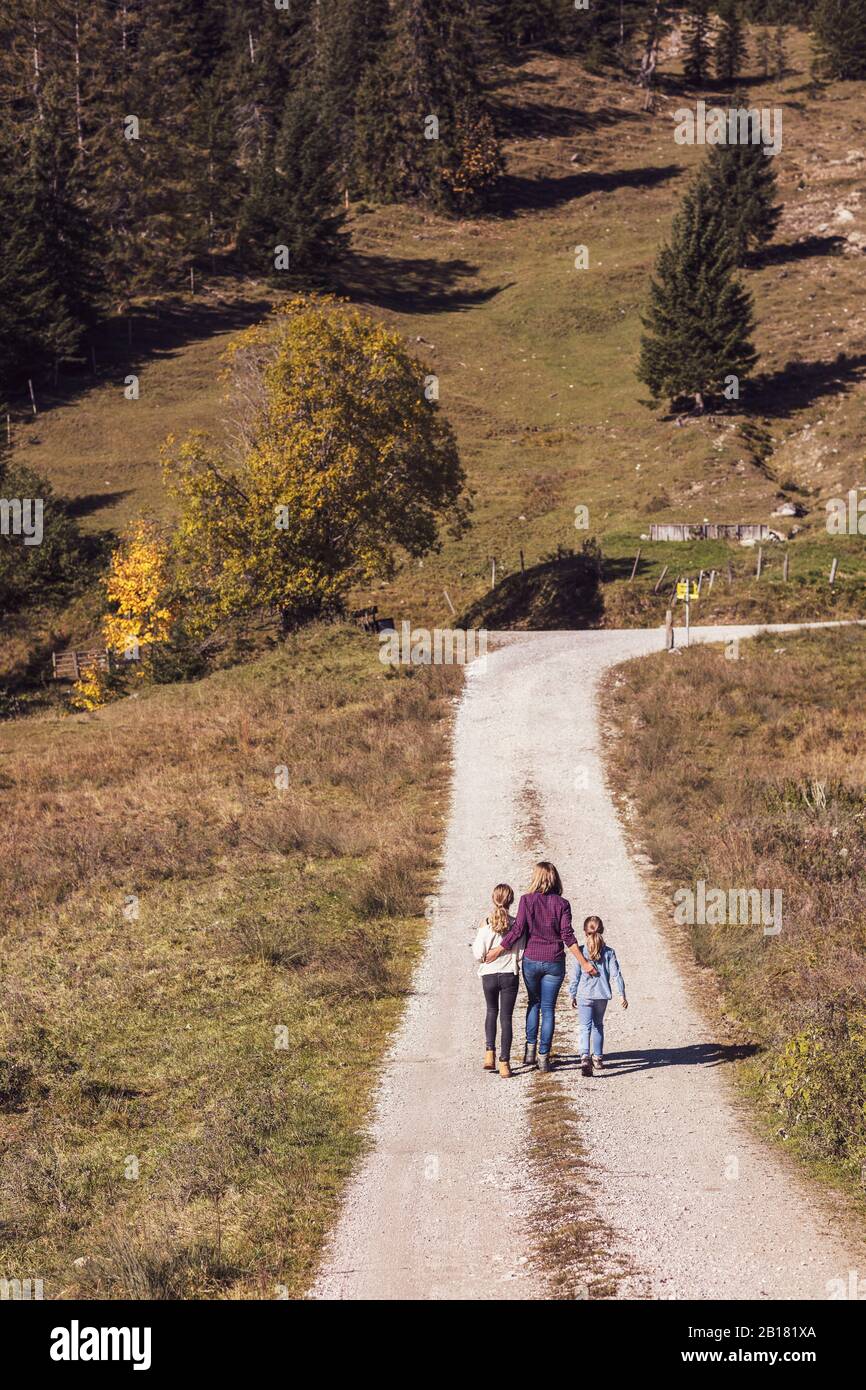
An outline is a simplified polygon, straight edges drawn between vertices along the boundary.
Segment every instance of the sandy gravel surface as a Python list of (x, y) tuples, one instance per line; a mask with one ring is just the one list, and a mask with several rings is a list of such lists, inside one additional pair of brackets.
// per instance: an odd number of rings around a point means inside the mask
[[(567, 1088), (579, 1118), (579, 1130), (597, 1178), (588, 1207), (614, 1232), (615, 1252), (631, 1271), (619, 1285), (618, 1296), (670, 1298), (827, 1298), (827, 1281), (866, 1267), (864, 1251), (838, 1234), (831, 1209), (752, 1133), (740, 1111), (713, 1033), (696, 1008), (653, 915), (640, 872), (631, 860), (602, 771), (596, 693), (600, 676), (611, 664), (661, 648), (660, 632), (630, 631), (507, 634), (481, 668), (470, 668), (456, 721), (452, 802), (442, 882), (413, 995), (383, 1074), (372, 1133), (373, 1148), (351, 1184), (312, 1297), (358, 1299), (448, 1299), (545, 1298), (544, 1280), (534, 1264), (526, 1220), (541, 1198), (526, 1161), (528, 1078), (506, 1082), (481, 1071), (484, 1005), (468, 946), (490, 886), (502, 879), (524, 889), (532, 860), (542, 854), (558, 863), (576, 919), (599, 912), (623, 965), (631, 1007), (626, 1014), (613, 1002), (608, 1011), (608, 1074), (585, 1080), (575, 1065), (576, 1026), (562, 990), (554, 1049), (562, 1061), (550, 1082)], [(695, 629), (697, 641), (754, 635), (756, 628)], [(523, 997), (515, 1011), (516, 1040), (522, 1038)]]

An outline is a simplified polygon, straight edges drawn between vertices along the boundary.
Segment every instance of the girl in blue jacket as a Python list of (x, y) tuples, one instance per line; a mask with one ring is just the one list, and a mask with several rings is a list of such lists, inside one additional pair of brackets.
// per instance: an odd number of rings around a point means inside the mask
[(585, 944), (582, 952), (595, 966), (598, 973), (592, 976), (581, 970), (577, 971), (569, 987), (572, 1007), (578, 1009), (579, 1025), (579, 1040), (582, 1074), (588, 1076), (603, 1069), (604, 1015), (612, 994), (611, 981), (615, 985), (621, 999), (621, 1008), (628, 1009), (625, 985), (615, 953), (603, 940), (604, 925), (599, 916), (586, 917), (584, 924)]

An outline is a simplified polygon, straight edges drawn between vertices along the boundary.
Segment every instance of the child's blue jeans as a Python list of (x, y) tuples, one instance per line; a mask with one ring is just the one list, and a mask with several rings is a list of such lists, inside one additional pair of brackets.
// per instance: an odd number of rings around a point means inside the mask
[(609, 1001), (604, 999), (578, 1000), (579, 1040), (579, 1051), (581, 1056), (590, 1055), (590, 1043), (592, 1057), (603, 1057), (604, 1031), (603, 1022), (606, 1009)]

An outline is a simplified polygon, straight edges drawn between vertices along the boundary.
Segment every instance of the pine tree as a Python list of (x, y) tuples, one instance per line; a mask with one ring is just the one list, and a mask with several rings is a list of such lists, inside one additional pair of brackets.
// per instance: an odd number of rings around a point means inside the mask
[(772, 74), (778, 80), (784, 78), (788, 70), (788, 58), (786, 46), (787, 30), (785, 24), (778, 24), (774, 30), (772, 38)]
[(714, 48), (715, 74), (722, 81), (734, 82), (741, 73), (747, 57), (747, 52), (741, 8), (739, 0), (723, 0), (719, 7), (719, 15), (721, 25)]
[(554, 42), (566, 36), (567, 32), (563, 7), (557, 0), (502, 0), (502, 3), (491, 5), (485, 19), (500, 45), (507, 50), (520, 48), (526, 45)]
[(813, 33), (818, 69), (822, 76), (833, 79), (856, 80), (866, 78), (866, 0), (820, 0), (813, 20)]
[(235, 125), (230, 105), (224, 101), (218, 78), (210, 75), (202, 81), (196, 93), (189, 133), (190, 164), (189, 173), (189, 206), (192, 213), (186, 249), (196, 259), (223, 251), (234, 238), (238, 213), (244, 190), (243, 178), (238, 165)]
[(96, 319), (104, 289), (99, 268), (100, 238), (86, 211), (84, 195), (76, 163), (75, 146), (67, 140), (63, 128), (61, 95), (51, 79), (44, 83), (41, 95), (42, 120), (34, 123), (19, 166), (11, 171), (8, 184), (3, 244), (0, 248), (0, 282), (7, 282), (7, 322), (15, 329), (17, 368), (56, 364), (76, 354), (87, 327)]
[(263, 151), (252, 182), (251, 191), (242, 211), (238, 239), (238, 250), (243, 262), (265, 274), (274, 274), (275, 247), (286, 246), (289, 252), (289, 272), (312, 278), (333, 260), (341, 245), (340, 227), (344, 216), (338, 209), (338, 190), (333, 151), (327, 126), (316, 118), (321, 110), (318, 94), (311, 88), (300, 86), (290, 93), (277, 139)]
[(356, 104), (358, 91), (367, 73), (384, 47), (387, 38), (389, 9), (387, 0), (333, 0), (322, 13), (319, 28), (308, 30), (308, 37), (313, 41), (309, 62), (313, 82), (319, 94), (320, 108), (316, 119), (328, 129), (341, 187), (347, 190), (354, 182), (354, 171)]
[(759, 30), (756, 37), (756, 47), (755, 56), (762, 76), (766, 78), (771, 74), (771, 38), (768, 30), (765, 26)]
[[(356, 105), (356, 162), (362, 189), (382, 199), (418, 198), (443, 208), (455, 207), (454, 176), (467, 151), (466, 128), (483, 125), (485, 132), (481, 145), (488, 146), (493, 127), (483, 119), (487, 113), (480, 80), (483, 40), (471, 0), (441, 0), (433, 7), (425, 0), (408, 0), (394, 13), (387, 44), (376, 63), (369, 67), (359, 87)], [(488, 197), (496, 181), (495, 175), (482, 185)], [(494, 162), (499, 163), (498, 145)], [(485, 168), (491, 163), (485, 154)]]
[[(737, 265), (744, 266), (750, 252), (767, 244), (773, 237), (781, 215), (781, 207), (773, 203), (777, 185), (774, 159), (765, 154), (763, 144), (735, 143), (711, 147), (702, 175), (708, 181), (710, 193), (727, 225)], [(742, 98), (734, 97), (734, 105), (742, 105)]]
[(638, 378), (649, 387), (655, 405), (666, 397), (673, 404), (682, 397), (693, 396), (698, 408), (703, 408), (705, 394), (718, 392), (732, 373), (742, 381), (758, 359), (750, 338), (755, 325), (752, 299), (735, 275), (735, 256), (726, 219), (705, 178), (698, 178), (686, 195), (674, 221), (670, 241), (661, 249), (651, 285), (649, 306), (642, 321), (648, 332), (643, 338)]
[(711, 48), (709, 43), (710, 33), (709, 0), (692, 0), (686, 28), (687, 54), (684, 66), (684, 74), (686, 81), (693, 85), (703, 85), (709, 76)]

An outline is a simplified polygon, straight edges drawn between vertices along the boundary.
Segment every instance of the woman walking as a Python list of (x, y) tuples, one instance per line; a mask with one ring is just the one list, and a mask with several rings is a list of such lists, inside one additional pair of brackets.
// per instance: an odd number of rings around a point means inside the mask
[(565, 974), (565, 949), (569, 950), (578, 961), (582, 970), (591, 975), (597, 974), (596, 968), (578, 948), (572, 927), (570, 903), (562, 896), (562, 883), (556, 867), (547, 861), (540, 861), (535, 866), (528, 893), (521, 897), (514, 924), (486, 956), (485, 963), (492, 964), (505, 952), (510, 951), (522, 934), (526, 932), (526, 946), (523, 958), (523, 976), (528, 996), (524, 1063), (545, 1072), (550, 1068), (549, 1056), (554, 1032), (556, 1002)]
[(473, 955), (480, 964), (478, 974), (481, 979), (486, 1003), (485, 1032), (486, 1048), (484, 1070), (496, 1071), (496, 1045), (497, 1023), (500, 1029), (499, 1074), (501, 1078), (510, 1078), (512, 1074), (510, 1063), (513, 1032), (512, 1019), (519, 986), (520, 961), (525, 940), (521, 935), (512, 949), (499, 955), (494, 963), (487, 963), (488, 954), (514, 924), (514, 918), (509, 915), (508, 910), (514, 900), (514, 892), (508, 884), (498, 884), (492, 892), (493, 910), (479, 926), (473, 946)]

